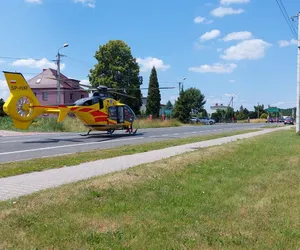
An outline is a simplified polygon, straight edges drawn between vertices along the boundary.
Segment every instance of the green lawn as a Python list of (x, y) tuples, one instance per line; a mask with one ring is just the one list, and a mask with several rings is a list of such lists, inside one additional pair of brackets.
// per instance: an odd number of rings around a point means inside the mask
[(229, 136), (246, 133), (257, 131), (258, 130), (245, 130), (241, 131), (237, 131), (210, 135), (168, 140), (155, 142), (136, 145), (128, 145), (110, 149), (102, 149), (60, 156), (35, 159), (24, 161), (15, 162), (0, 164), (0, 178), (38, 171), (55, 168), (60, 168), (66, 166), (70, 166), (77, 165), (81, 163), (93, 161), (97, 160), (132, 154), (174, 146), (207, 140), (212, 139)]
[(202, 149), (161, 161), (133, 168), (128, 170), (49, 190), (13, 201), (0, 203), (0, 248), (23, 249), (135, 249), (217, 249), (221, 248), (240, 249), (299, 249), (300, 229), (300, 168), (300, 138), (293, 130), (278, 132), (221, 146)]

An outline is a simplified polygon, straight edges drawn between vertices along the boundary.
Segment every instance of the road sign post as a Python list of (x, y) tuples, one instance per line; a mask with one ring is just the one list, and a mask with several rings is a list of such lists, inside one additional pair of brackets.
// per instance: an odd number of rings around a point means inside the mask
[(269, 107), (268, 109), (268, 113), (278, 113), (279, 111), (279, 109), (275, 107)]

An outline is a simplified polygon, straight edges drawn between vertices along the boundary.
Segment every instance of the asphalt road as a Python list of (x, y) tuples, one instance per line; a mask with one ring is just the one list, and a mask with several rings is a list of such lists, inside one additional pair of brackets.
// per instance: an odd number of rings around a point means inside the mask
[(94, 131), (89, 136), (83, 137), (76, 133), (62, 133), (42, 134), (15, 136), (4, 136), (0, 137), (0, 163), (16, 161), (67, 154), (98, 149), (112, 148), (123, 145), (137, 145), (143, 143), (170, 139), (212, 134), (221, 133), (232, 131), (259, 128), (266, 126), (265, 124), (217, 124), (219, 125), (187, 126), (167, 128), (145, 129), (138, 130), (135, 136), (130, 136), (124, 133), (126, 131), (116, 131), (112, 136)]

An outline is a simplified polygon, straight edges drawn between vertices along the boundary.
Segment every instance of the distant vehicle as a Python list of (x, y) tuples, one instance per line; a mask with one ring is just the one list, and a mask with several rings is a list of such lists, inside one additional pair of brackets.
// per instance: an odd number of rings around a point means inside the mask
[(265, 122), (268, 123), (279, 122), (279, 120), (280, 119), (276, 118), (269, 117), (269, 119)]
[(198, 123), (199, 122), (197, 117), (191, 117), (190, 119), (190, 123)]
[(280, 119), (279, 117), (279, 122), (284, 122), (285, 119), (282, 117)]
[(208, 124), (212, 125), (216, 123), (217, 122), (213, 119), (212, 119), (205, 117), (200, 117), (199, 119), (198, 117), (198, 122), (205, 124)]
[(294, 121), (293, 118), (289, 117), (287, 117), (284, 121), (285, 126), (287, 124), (294, 125)]

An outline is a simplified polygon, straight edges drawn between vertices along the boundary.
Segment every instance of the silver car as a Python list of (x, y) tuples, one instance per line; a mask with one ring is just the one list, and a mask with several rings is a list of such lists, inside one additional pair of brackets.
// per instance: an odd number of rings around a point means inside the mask
[(205, 117), (202, 117), (198, 118), (198, 121), (204, 124), (207, 124), (212, 125), (216, 123), (214, 119), (212, 119)]

